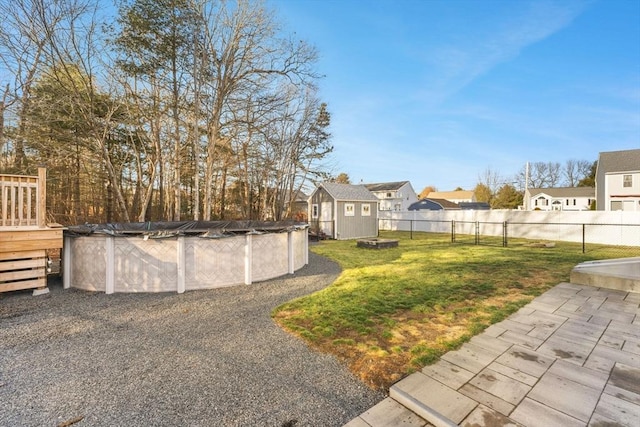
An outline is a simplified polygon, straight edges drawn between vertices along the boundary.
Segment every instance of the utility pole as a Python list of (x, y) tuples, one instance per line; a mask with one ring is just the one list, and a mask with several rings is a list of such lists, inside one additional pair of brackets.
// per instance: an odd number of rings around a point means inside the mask
[(530, 205), (529, 197), (527, 197), (527, 192), (529, 184), (529, 163), (527, 160), (525, 168), (525, 181), (524, 202), (524, 207), (525, 211), (531, 210), (530, 209), (529, 203)]

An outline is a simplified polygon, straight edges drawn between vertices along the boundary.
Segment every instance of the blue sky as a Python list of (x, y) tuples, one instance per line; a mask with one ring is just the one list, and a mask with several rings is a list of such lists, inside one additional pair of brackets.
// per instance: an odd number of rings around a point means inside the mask
[(529, 0), (472, 1), (453, 0), (265, 0), (288, 30), (319, 48), (319, 69), (325, 76), (320, 85), (320, 97), (327, 103), (332, 116), (335, 173), (346, 172), (354, 183), (410, 180), (417, 193), (430, 184), (445, 192), (459, 186), (472, 190), (482, 172), (491, 167), (508, 181), (529, 161), (597, 160), (598, 152), (640, 148), (640, 0), (561, 1)]

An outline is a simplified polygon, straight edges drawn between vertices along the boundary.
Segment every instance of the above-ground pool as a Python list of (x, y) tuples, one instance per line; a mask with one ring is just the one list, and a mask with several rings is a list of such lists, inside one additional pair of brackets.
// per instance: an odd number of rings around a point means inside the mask
[(287, 222), (226, 221), (204, 222), (186, 222), (111, 224), (90, 225), (69, 227), (64, 234), (63, 271), (64, 288), (73, 287), (91, 291), (116, 292), (182, 292), (186, 290), (215, 288), (257, 282), (293, 273), (308, 263), (308, 228), (306, 224)]

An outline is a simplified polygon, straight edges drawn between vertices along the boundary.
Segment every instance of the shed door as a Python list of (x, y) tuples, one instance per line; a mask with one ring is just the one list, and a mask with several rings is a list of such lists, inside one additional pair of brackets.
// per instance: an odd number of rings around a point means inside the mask
[(332, 202), (322, 202), (321, 205), (320, 228), (326, 235), (333, 236), (332, 207)]

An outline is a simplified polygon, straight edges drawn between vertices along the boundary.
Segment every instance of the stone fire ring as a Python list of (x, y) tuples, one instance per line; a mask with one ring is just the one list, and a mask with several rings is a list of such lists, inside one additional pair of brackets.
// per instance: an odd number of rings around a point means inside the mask
[(361, 248), (378, 249), (391, 248), (398, 247), (399, 240), (395, 239), (385, 239), (372, 238), (368, 239), (357, 239), (357, 247)]

